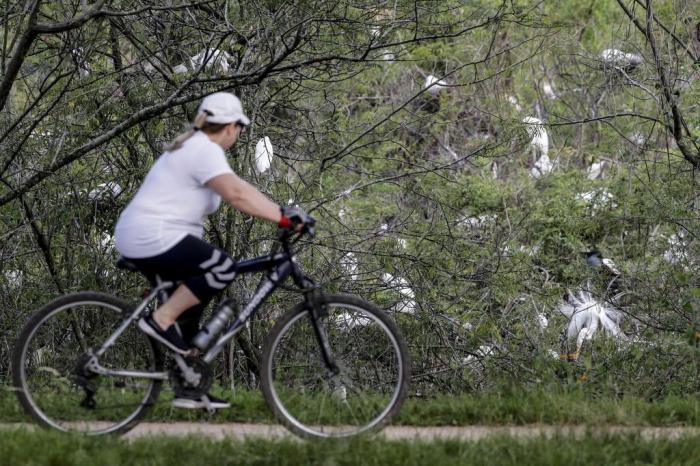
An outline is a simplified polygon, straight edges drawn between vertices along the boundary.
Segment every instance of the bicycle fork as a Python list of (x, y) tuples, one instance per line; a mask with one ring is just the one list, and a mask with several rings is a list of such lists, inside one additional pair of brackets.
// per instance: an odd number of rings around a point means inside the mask
[(320, 291), (320, 287), (313, 283), (307, 283), (311, 289), (304, 294), (311, 311), (310, 313), (312, 325), (321, 350), (322, 358), (328, 370), (328, 374), (329, 378), (336, 376), (341, 372), (335, 361), (330, 345), (327, 332), (320, 320), (327, 315), (327, 306)]

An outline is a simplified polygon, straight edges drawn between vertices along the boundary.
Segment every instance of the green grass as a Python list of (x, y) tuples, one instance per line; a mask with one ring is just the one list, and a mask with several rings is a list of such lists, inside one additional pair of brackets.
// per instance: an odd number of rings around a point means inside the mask
[(15, 429), (3, 431), (0, 437), (0, 463), (4, 465), (49, 464), (53, 466), (110, 465), (290, 465), (409, 465), (418, 464), (441, 465), (565, 465), (569, 466), (597, 464), (612, 465), (697, 465), (699, 437), (687, 437), (676, 440), (644, 440), (637, 436), (587, 436), (577, 439), (562, 437), (519, 440), (502, 437), (495, 437), (477, 442), (443, 441), (410, 441), (390, 442), (376, 438), (357, 438), (346, 441), (304, 442), (292, 439), (278, 440), (249, 439), (245, 441), (230, 440), (216, 441), (194, 437), (153, 437), (129, 442), (118, 438), (88, 438), (43, 431), (31, 432)]
[[(525, 391), (521, 393), (445, 396), (429, 399), (408, 399), (393, 423), (407, 425), (483, 425), (544, 423), (549, 424), (658, 426), (700, 426), (700, 397), (693, 395), (682, 397), (670, 397), (653, 402), (631, 397), (613, 399), (608, 397), (594, 398), (581, 391), (559, 392)], [(172, 408), (169, 403), (171, 392), (164, 391), (153, 411), (147, 416), (147, 420), (158, 421), (182, 421), (205, 420), (212, 422), (245, 422), (266, 423), (275, 422), (260, 392), (238, 390), (235, 395), (218, 388), (214, 393), (230, 400), (233, 406), (212, 416), (195, 411)], [(7, 390), (0, 389), (0, 422), (11, 422), (26, 421), (26, 417), (13, 394)]]

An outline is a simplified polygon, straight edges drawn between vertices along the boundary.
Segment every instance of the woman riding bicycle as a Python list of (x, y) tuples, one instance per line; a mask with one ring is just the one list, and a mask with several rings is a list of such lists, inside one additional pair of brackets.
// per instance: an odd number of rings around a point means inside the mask
[[(191, 350), (191, 340), (199, 329), (199, 321), (206, 305), (232, 281), (236, 273), (236, 263), (227, 252), (202, 240), (206, 216), (216, 211), (222, 199), (235, 208), (252, 216), (273, 222), (284, 228), (293, 227), (292, 219), (302, 218), (290, 209), (287, 215), (279, 206), (233, 172), (225, 156), (225, 151), (234, 145), (242, 130), (251, 122), (243, 112), (240, 100), (232, 94), (220, 92), (209, 95), (201, 102), (192, 128), (175, 139), (153, 165), (136, 194), (121, 214), (115, 228), (116, 249), (155, 285), (163, 281), (177, 281), (182, 282), (171, 295), (161, 297), (161, 304), (155, 312), (139, 321), (139, 329), (177, 353), (186, 354)], [(186, 408), (224, 408), (231, 405), (208, 394), (210, 400), (192, 399), (176, 394), (173, 405)]]

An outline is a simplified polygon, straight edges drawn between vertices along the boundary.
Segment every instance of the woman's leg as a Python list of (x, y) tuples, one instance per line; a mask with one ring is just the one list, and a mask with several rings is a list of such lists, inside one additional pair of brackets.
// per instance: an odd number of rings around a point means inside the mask
[[(235, 262), (227, 253), (193, 236), (189, 236), (164, 253), (147, 259), (131, 259), (156, 287), (161, 281), (171, 281), (182, 282), (170, 296), (163, 296), (164, 301), (147, 320), (152, 328), (149, 334), (155, 332), (159, 334), (158, 339), (167, 331), (172, 334), (175, 330), (168, 330), (177, 319), (181, 331), (178, 336), (172, 335), (174, 340), (183, 340), (187, 344), (198, 330), (198, 322), (205, 307), (214, 296), (222, 291), (235, 277)], [(178, 342), (177, 347), (181, 349), (182, 343)]]
[(153, 319), (162, 329), (166, 329), (172, 325), (178, 318), (182, 314), (187, 310), (199, 304), (200, 301), (185, 284), (181, 284), (164, 304), (161, 305), (153, 314)]

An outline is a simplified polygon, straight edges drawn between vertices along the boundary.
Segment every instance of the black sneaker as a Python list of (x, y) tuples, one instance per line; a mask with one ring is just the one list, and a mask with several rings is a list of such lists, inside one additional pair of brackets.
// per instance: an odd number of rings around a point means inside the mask
[(230, 408), (230, 403), (225, 400), (216, 397), (210, 394), (206, 394), (199, 398), (193, 397), (186, 395), (176, 395), (171, 404), (175, 407), (189, 409), (197, 409), (204, 408), (208, 410)]
[(138, 325), (139, 329), (148, 335), (165, 345), (172, 350), (183, 355), (187, 355), (192, 348), (184, 342), (175, 324), (169, 326), (166, 330), (162, 330), (158, 324), (153, 319), (151, 315), (148, 315), (139, 320)]

